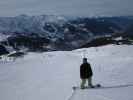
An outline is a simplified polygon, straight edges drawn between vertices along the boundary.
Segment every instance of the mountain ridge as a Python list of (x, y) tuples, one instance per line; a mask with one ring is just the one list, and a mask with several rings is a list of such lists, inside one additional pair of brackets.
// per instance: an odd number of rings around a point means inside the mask
[[(41, 48), (44, 47), (45, 49), (60, 50), (70, 50), (81, 47), (93, 39), (98, 36), (101, 37), (108, 35), (119, 35), (116, 33), (122, 33), (118, 36), (124, 35), (124, 33), (133, 23), (133, 18), (132, 16), (104, 17), (70, 17), (51, 15), (50, 15), (30, 16), (26, 15), (19, 15), (21, 16), (11, 17), (0, 17), (0, 31), (1, 35), (2, 35), (8, 36), (7, 39), (10, 43), (8, 44), (16, 45), (20, 46), (23, 45), (27, 47), (27, 45), (32, 45), (32, 46), (27, 48)], [(36, 46), (34, 47), (34, 44), (38, 44), (39, 42), (40, 47)], [(23, 39), (22, 40), (22, 41), (17, 39), (19, 38)], [(23, 40), (27, 40), (27, 43), (24, 41)], [(128, 32), (131, 34), (133, 33)], [(46, 41), (48, 40), (49, 42)]]

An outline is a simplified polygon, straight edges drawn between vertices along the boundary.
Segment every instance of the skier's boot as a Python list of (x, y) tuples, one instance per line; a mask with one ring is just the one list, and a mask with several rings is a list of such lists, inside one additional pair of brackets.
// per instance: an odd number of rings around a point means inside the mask
[(81, 86), (80, 88), (83, 89), (85, 89), (85, 86)]
[(91, 88), (95, 88), (95, 86), (91, 84), (89, 84), (88, 87)]
[(95, 88), (95, 86), (91, 85), (90, 88)]

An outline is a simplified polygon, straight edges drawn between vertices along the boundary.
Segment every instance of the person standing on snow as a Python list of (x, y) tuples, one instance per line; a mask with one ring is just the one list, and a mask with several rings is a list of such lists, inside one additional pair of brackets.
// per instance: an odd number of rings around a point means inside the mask
[(80, 77), (82, 82), (81, 83), (81, 87), (80, 85), (81, 89), (84, 89), (85, 87), (86, 82), (88, 79), (88, 86), (92, 88), (93, 88), (92, 81), (93, 71), (92, 73), (91, 65), (87, 62), (87, 58), (83, 58), (83, 62), (80, 67)]

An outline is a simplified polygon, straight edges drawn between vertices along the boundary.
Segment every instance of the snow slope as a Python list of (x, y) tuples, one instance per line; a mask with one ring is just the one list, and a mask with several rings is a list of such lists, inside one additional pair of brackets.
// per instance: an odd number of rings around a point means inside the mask
[[(4, 62), (0, 61), (0, 100), (69, 100), (124, 100), (133, 100), (133, 80), (132, 75), (133, 69), (132, 65), (133, 65), (132, 59), (133, 61), (133, 46), (121, 45), (117, 46), (113, 45), (110, 45), (101, 47), (93, 48), (88, 48), (80, 49), (72, 51), (59, 51), (40, 53), (30, 53), (25, 56), (22, 58), (20, 58), (13, 62)], [(111, 87), (113, 88), (86, 90), (78, 90), (74, 92), (72, 98), (70, 98), (72, 94), (72, 86), (81, 84), (80, 83), (79, 72), (79, 66), (82, 62), (83, 52), (85, 52), (89, 62), (91, 63), (93, 71), (94, 71), (93, 84), (100, 83), (104, 86)]]

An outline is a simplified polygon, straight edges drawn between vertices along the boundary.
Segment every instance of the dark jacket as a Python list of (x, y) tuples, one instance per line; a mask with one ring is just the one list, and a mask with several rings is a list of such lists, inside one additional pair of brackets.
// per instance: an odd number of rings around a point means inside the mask
[(85, 79), (91, 77), (93, 74), (91, 67), (92, 66), (88, 63), (83, 63), (82, 65), (81, 63), (80, 70), (80, 77), (81, 79)]

